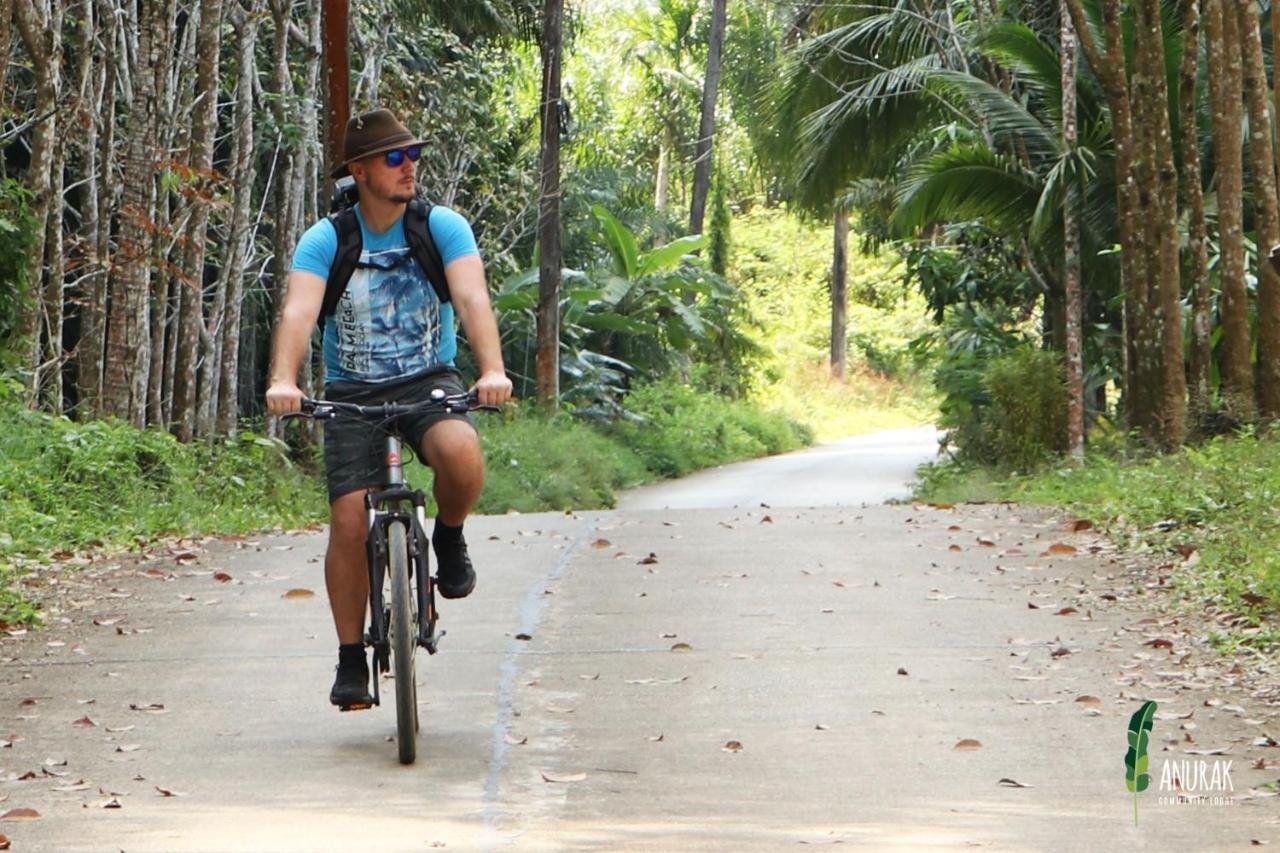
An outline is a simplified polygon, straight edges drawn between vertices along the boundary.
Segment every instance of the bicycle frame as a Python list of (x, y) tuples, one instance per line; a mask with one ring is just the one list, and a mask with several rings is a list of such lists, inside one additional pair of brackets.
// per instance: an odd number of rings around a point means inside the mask
[[(409, 489), (405, 483), (401, 442), (393, 432), (388, 432), (385, 441), (385, 488), (365, 493), (365, 504), (368, 520), (367, 552), (370, 587), (370, 624), (365, 643), (373, 648), (378, 671), (386, 673), (390, 665), (390, 642), (383, 590), (384, 576), (388, 563), (385, 552), (390, 538), (386, 530), (392, 524), (403, 524), (405, 528), (417, 606), (418, 621), (416, 643), (434, 655), (445, 631), (436, 632), (437, 614), (434, 601), (434, 585), (430, 578), (428, 540), (425, 532), (426, 518), (426, 500), (423, 491)], [(379, 679), (374, 679), (374, 704), (380, 704)]]

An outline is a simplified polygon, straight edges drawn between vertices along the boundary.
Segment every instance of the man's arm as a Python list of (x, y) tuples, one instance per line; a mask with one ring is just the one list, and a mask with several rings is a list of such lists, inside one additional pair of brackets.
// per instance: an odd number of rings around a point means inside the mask
[(295, 269), (288, 274), (286, 297), (281, 316), (275, 332), (272, 366), (269, 387), (266, 393), (267, 411), (276, 416), (299, 410), (304, 395), (297, 385), (297, 373), (307, 350), (309, 338), (319, 316), (325, 292), (325, 281), (321, 276)]
[(512, 383), (506, 375), (502, 357), (500, 338), (495, 316), (491, 306), (485, 281), (483, 264), (479, 255), (471, 254), (452, 261), (444, 268), (454, 309), (466, 332), (468, 341), (479, 367), (480, 375), (474, 386), (482, 405), (499, 405), (511, 397)]

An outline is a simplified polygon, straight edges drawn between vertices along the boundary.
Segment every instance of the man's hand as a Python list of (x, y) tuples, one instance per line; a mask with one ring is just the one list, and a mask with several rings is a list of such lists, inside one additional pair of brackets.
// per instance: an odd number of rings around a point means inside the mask
[(483, 405), (498, 406), (505, 402), (511, 397), (513, 386), (511, 381), (504, 372), (496, 371), (483, 373), (471, 389), (476, 392), (479, 403)]
[(274, 380), (266, 393), (266, 402), (269, 413), (274, 416), (280, 416), (285, 414), (300, 411), (304, 394), (294, 381)]

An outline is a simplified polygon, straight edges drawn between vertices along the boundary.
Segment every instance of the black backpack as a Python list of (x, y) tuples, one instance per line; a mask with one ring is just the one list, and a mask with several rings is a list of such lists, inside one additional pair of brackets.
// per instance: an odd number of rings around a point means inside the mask
[[(343, 185), (350, 179), (344, 178), (336, 189), (328, 218), (334, 227), (338, 238), (338, 246), (334, 261), (330, 269), (319, 320), (321, 325), (335, 312), (338, 303), (360, 261), (363, 247), (362, 233), (354, 208), (355, 194), (353, 180), (349, 187)], [(404, 229), (410, 254), (426, 275), (442, 304), (451, 301), (442, 259), (431, 234), (428, 223), (432, 204), (420, 198), (416, 198), (407, 205), (404, 215)]]

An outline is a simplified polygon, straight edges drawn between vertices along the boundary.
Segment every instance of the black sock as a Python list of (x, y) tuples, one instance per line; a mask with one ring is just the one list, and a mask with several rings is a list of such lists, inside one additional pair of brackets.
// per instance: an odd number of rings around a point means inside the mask
[(367, 668), (367, 663), (365, 657), (364, 647), (362, 643), (339, 644), (339, 665), (344, 668)]
[(463, 525), (459, 525), (455, 527), (446, 524), (437, 516), (432, 537), (437, 548), (448, 545), (452, 545), (456, 544), (462, 540)]

